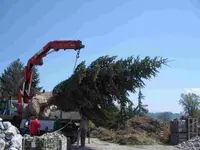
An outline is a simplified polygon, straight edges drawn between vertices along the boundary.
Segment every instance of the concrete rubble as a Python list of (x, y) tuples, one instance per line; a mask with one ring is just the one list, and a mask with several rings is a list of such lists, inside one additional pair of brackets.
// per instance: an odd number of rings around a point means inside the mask
[(187, 150), (200, 150), (200, 137), (196, 137), (194, 138), (189, 140), (185, 142), (179, 144), (175, 147), (182, 149)]
[(22, 141), (23, 137), (20, 134), (19, 130), (9, 122), (3, 122), (3, 124), (5, 128), (5, 130), (0, 130), (1, 134), (0, 132), (0, 150), (5, 150), (3, 149), (10, 150), (22, 150)]

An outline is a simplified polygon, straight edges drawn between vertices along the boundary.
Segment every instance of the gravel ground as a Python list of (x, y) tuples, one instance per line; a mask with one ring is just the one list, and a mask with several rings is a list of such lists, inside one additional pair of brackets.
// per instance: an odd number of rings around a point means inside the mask
[(176, 148), (173, 146), (164, 146), (160, 145), (152, 146), (123, 146), (115, 144), (114, 144), (100, 141), (97, 139), (91, 139), (91, 143), (89, 144), (86, 143), (86, 147), (84, 148), (78, 148), (78, 149), (74, 147), (74, 148), (71, 149), (73, 150), (181, 150), (177, 148)]

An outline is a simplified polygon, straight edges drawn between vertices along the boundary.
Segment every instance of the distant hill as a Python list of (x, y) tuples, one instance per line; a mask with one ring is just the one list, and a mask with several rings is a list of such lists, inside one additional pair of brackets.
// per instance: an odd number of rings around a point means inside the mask
[(161, 112), (153, 113), (149, 112), (147, 115), (153, 118), (159, 118), (160, 115), (164, 113), (168, 113), (171, 119), (180, 118), (181, 116), (181, 114), (179, 113), (165, 112)]

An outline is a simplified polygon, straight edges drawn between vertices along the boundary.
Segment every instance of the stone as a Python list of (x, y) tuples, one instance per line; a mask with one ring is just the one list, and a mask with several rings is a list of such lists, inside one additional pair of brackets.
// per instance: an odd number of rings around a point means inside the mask
[(176, 147), (181, 149), (194, 150), (199, 150), (200, 148), (200, 137), (196, 137), (194, 138), (189, 140), (185, 142), (183, 142), (177, 145)]
[(19, 130), (9, 122), (3, 122), (3, 124), (5, 128), (5, 130), (1, 130), (0, 133), (0, 150), (8, 149), (9, 150), (22, 150), (22, 136), (20, 134)]
[(0, 150), (4, 150), (5, 148), (6, 143), (5, 142), (3, 139), (0, 139)]
[(22, 147), (22, 136), (19, 134), (15, 135), (11, 140), (11, 147), (16, 148), (18, 150)]

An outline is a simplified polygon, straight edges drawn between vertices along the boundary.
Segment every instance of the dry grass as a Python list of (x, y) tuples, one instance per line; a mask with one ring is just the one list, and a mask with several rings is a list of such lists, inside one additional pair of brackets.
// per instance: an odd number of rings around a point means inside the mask
[[(131, 119), (128, 121), (127, 122), (125, 129), (121, 130), (113, 131), (103, 128), (99, 128), (95, 130), (93, 130), (92, 136), (95, 137), (99, 138), (101, 140), (116, 143), (123, 145), (150, 145), (166, 143), (168, 142), (169, 134), (169, 126), (161, 121), (150, 117), (138, 117), (140, 118), (135, 118)], [(159, 134), (161, 133), (162, 130), (163, 132), (163, 134)]]

